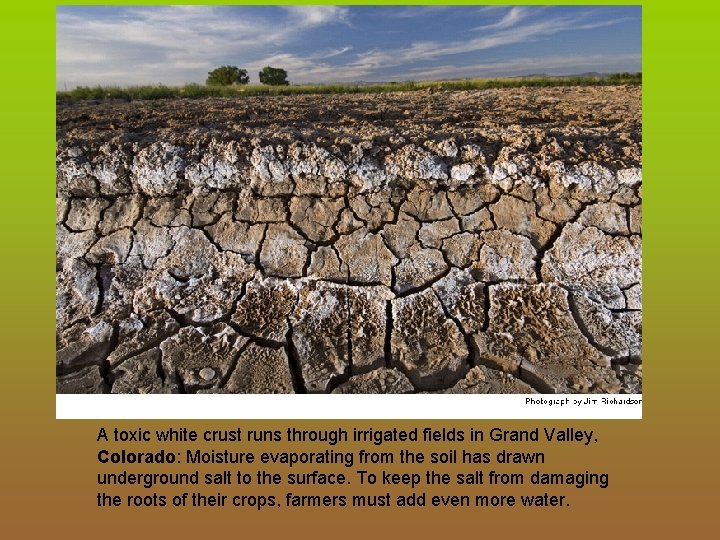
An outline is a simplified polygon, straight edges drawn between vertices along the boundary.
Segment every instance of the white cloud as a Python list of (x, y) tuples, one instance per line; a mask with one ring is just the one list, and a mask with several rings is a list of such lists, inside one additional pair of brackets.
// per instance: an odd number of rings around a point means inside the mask
[(490, 62), (474, 63), (466, 65), (448, 65), (437, 67), (417, 67), (400, 73), (397, 78), (401, 80), (433, 80), (475, 78), (545, 73), (549, 75), (558, 74), (580, 73), (590, 71), (635, 71), (640, 69), (641, 54), (597, 54), (595, 55), (560, 55), (516, 58), (511, 60)]
[(475, 52), (518, 43), (526, 43), (547, 37), (568, 30), (585, 30), (618, 24), (628, 19), (624, 18), (593, 22), (583, 22), (584, 16), (552, 18), (522, 25), (516, 24), (526, 18), (527, 13), (511, 10), (496, 24), (491, 25), (494, 31), (480, 33), (477, 37), (443, 43), (428, 41), (415, 42), (406, 47), (388, 50), (373, 50), (358, 54), (355, 62), (350, 65), (370, 71), (410, 65), (417, 62), (437, 60), (449, 56)]
[(266, 65), (281, 66), (288, 72), (290, 82), (297, 84), (319, 82), (356, 82), (369, 75), (370, 71), (361, 67), (344, 64), (331, 64), (324, 61), (327, 57), (320, 55), (304, 56), (286, 53), (280, 53), (264, 57), (250, 65), (249, 71), (252, 75)]
[(471, 39), (442, 43), (431, 41), (415, 42), (406, 47), (383, 51), (373, 50), (363, 54), (359, 54), (356, 65), (371, 69), (401, 66), (413, 62), (434, 60), (453, 55), (476, 52), (511, 44), (524, 43), (547, 37), (568, 30), (588, 29), (617, 24), (626, 20), (625, 18), (596, 22), (581, 23), (582, 19), (578, 17), (573, 18), (567, 17), (555, 18), (523, 25), (517, 25), (511, 28), (504, 26), (512, 20), (518, 21), (525, 17), (516, 13), (494, 32), (483, 33), (479, 36)]
[[(498, 22), (477, 27), (478, 30), (501, 29), (512, 27), (529, 16), (532, 11), (526, 7), (514, 6), (507, 11), (507, 12)], [(534, 11), (536, 15), (538, 11), (536, 7)]]
[(386, 15), (398, 19), (412, 19), (426, 16), (429, 14), (433, 15), (450, 10), (454, 6), (443, 6), (439, 5), (421, 6), (415, 5), (417, 6), (410, 6), (394, 10)]
[[(265, 64), (286, 68), (291, 82), (351, 82), (361, 80), (393, 80), (483, 76), (483, 70), (539, 70), (536, 65), (518, 58), (509, 62), (494, 61), (488, 51), (507, 45), (528, 44), (547, 39), (567, 30), (586, 30), (619, 24), (628, 18), (598, 19), (591, 8), (572, 11), (553, 11), (549, 8), (494, 6), (463, 11), (449, 6), (416, 6), (401, 8), (353, 8), (323, 5), (243, 8), (224, 6), (97, 7), (80, 10), (58, 6), (57, 11), (57, 87), (80, 85), (111, 84), (124, 85), (162, 82), (170, 85), (204, 81), (206, 72), (219, 65), (230, 64), (247, 69), (253, 81), (257, 81), (257, 73)], [(370, 49), (352, 39), (359, 32), (374, 32), (378, 35), (408, 36), (420, 15), (430, 18), (417, 23), (425, 24), (450, 20), (459, 21), (466, 15), (484, 20), (487, 24), (460, 32), (450, 42), (439, 39), (395, 41), (399, 45)], [(362, 12), (373, 15), (374, 27), (355, 28), (360, 10), (378, 10)], [(475, 64), (467, 57), (473, 54), (477, 56)], [(386, 12), (384, 24), (376, 23)]]
[(353, 46), (345, 46), (339, 48), (326, 51), (320, 54), (319, 57), (325, 59), (334, 57), (339, 56), (353, 50)]
[[(109, 17), (98, 8), (98, 16), (90, 17), (74, 14), (59, 7), (57, 13), (57, 84), (131, 84), (154, 83), (160, 76), (166, 84), (179, 84), (204, 79), (204, 71), (215, 65), (228, 63), (245, 67), (269, 48), (282, 48), (312, 29), (326, 24), (341, 23), (347, 19), (347, 8), (332, 6), (287, 6), (277, 13), (261, 15), (259, 11), (238, 13), (230, 8), (218, 6), (157, 6), (153, 7), (132, 7), (123, 9), (120, 16)], [(349, 48), (331, 50), (336, 56), (346, 52)], [(106, 69), (105, 62), (112, 64), (113, 69)]]
[(312, 27), (319, 26), (324, 24), (346, 22), (348, 15), (348, 9), (344, 7), (328, 5), (316, 5), (314, 6), (285, 6), (284, 9), (288, 11), (294, 18), (295, 22), (305, 27)]

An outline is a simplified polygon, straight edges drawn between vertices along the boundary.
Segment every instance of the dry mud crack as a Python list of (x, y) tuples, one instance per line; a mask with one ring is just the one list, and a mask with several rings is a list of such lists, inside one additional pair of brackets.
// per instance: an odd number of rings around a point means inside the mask
[(57, 149), (56, 364), (58, 393), (414, 393), (641, 392), (641, 140), (640, 89), (632, 86), (231, 99), (154, 102), (57, 103)]

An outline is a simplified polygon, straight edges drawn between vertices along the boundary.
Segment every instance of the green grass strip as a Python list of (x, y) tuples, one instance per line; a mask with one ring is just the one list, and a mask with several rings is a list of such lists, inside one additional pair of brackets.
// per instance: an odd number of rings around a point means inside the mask
[(78, 87), (69, 91), (57, 91), (57, 100), (146, 100), (219, 97), (228, 97), (279, 96), (365, 93), (370, 94), (406, 91), (420, 91), (429, 89), (450, 91), (465, 90), (477, 90), (501, 88), (577, 86), (628, 85), (642, 85), (642, 73), (618, 73), (602, 76), (550, 77), (546, 76), (416, 82), (412, 81), (362, 85), (342, 84), (277, 86), (251, 85), (218, 86), (194, 84), (179, 86), (154, 85), (121, 87), (111, 86)]

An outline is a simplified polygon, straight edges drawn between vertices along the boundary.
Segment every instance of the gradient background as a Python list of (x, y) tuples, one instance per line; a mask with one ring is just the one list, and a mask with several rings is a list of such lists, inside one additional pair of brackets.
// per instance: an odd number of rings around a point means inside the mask
[[(644, 420), (636, 421), (529, 422), (525, 421), (429, 422), (416, 421), (354, 422), (347, 421), (139, 422), (55, 421), (53, 356), (54, 150), (54, 3), (3, 4), (0, 36), (5, 82), (2, 86), (2, 230), (4, 254), (2, 267), (2, 409), (0, 502), (4, 538), (196, 538), (202, 535), (256, 538), (475, 537), (506, 538), (712, 538), (718, 534), (709, 512), (717, 506), (719, 444), (716, 387), (718, 364), (711, 342), (716, 338), (717, 269), (716, 206), (720, 189), (716, 173), (708, 166), (717, 154), (718, 92), (717, 59), (708, 52), (717, 45), (718, 7), (696, 3), (647, 2), (643, 7), (645, 236), (644, 241), (644, 350), (645, 365)], [(334, 509), (268, 510), (204, 509), (100, 509), (95, 506), (98, 444), (95, 440), (99, 426), (152, 429), (169, 425), (202, 428), (284, 429), (289, 425), (306, 428), (423, 426), (528, 429), (537, 426), (570, 426), (595, 430), (600, 442), (592, 447), (532, 447), (547, 452), (547, 471), (606, 471), (611, 474), (609, 489), (552, 488), (547, 491), (567, 494), (572, 507), (537, 510), (501, 509)], [(271, 489), (233, 489), (225, 492), (270, 493)], [(304, 492), (281, 485), (275, 493)], [(457, 487), (441, 491), (464, 493)], [(430, 495), (441, 490), (422, 489)]]

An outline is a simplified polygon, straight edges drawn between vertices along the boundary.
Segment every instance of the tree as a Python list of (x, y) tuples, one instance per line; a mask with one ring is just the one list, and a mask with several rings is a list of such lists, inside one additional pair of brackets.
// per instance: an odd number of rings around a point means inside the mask
[(259, 73), (259, 78), (261, 83), (274, 86), (289, 85), (287, 78), (287, 73), (284, 69), (265, 66)]
[(208, 73), (208, 77), (206, 83), (208, 85), (213, 85), (226, 86), (234, 84), (248, 84), (249, 80), (249, 77), (246, 70), (233, 66), (226, 65), (219, 67)]

